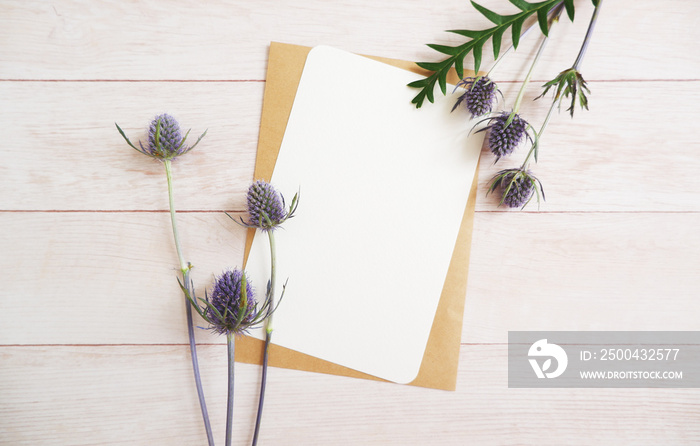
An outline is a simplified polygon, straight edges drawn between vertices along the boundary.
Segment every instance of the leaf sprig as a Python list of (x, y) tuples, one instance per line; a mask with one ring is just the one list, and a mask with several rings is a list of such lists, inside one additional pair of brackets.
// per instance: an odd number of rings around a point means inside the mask
[[(549, 30), (548, 17), (552, 10), (563, 3), (569, 17), (573, 22), (575, 10), (574, 0), (546, 0), (535, 3), (531, 3), (524, 0), (508, 0), (521, 11), (510, 15), (501, 15), (482, 6), (472, 0), (472, 6), (496, 26), (479, 31), (469, 30), (448, 30), (447, 32), (455, 33), (471, 39), (465, 43), (457, 46), (451, 46), (432, 44), (428, 44), (429, 47), (449, 57), (440, 62), (420, 62), (416, 65), (433, 73), (427, 77), (410, 83), (408, 87), (419, 88), (420, 92), (411, 100), (417, 108), (421, 107), (426, 98), (432, 103), (434, 99), (435, 83), (439, 84), (442, 93), (446, 95), (447, 76), (453, 65), (460, 79), (464, 77), (464, 58), (471, 52), (474, 58), (474, 71), (478, 72), (482, 61), (483, 45), (491, 39), (495, 59), (499, 57), (503, 35), (510, 27), (512, 34), (512, 46), (516, 49), (519, 43), (523, 24), (532, 15), (536, 14), (539, 26), (544, 35), (548, 35)], [(595, 6), (601, 0), (592, 0)]]
[(588, 99), (585, 93), (591, 93), (586, 82), (580, 73), (574, 67), (561, 72), (555, 79), (548, 82), (543, 85), (544, 90), (542, 94), (535, 99), (538, 99), (545, 96), (551, 88), (556, 86), (556, 90), (554, 94), (554, 102), (559, 102), (559, 105), (566, 98), (571, 97), (571, 104), (567, 111), (570, 112), (570, 116), (573, 117), (576, 103), (578, 101), (581, 108), (588, 110)]

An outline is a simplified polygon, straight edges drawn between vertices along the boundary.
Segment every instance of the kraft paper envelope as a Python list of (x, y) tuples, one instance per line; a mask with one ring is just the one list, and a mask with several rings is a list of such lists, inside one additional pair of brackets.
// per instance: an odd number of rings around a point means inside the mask
[[(420, 386), (450, 390), (455, 389), (460, 342), (469, 255), (469, 249), (476, 184), (475, 177), (467, 207), (465, 210), (447, 275), (418, 376), (411, 384)], [(267, 179), (271, 177), (290, 113), (307, 54), (310, 48), (275, 43), (271, 44), (258, 150), (255, 177)], [(372, 376), (287, 349), (273, 345), (270, 354), (270, 364), (275, 366), (370, 379), (377, 379)], [(238, 360), (253, 363), (260, 363), (262, 355), (262, 341), (248, 337), (237, 340)], [(377, 60), (421, 73), (420, 69), (411, 63), (382, 59)], [(247, 254), (252, 242), (253, 230), (248, 237)]]

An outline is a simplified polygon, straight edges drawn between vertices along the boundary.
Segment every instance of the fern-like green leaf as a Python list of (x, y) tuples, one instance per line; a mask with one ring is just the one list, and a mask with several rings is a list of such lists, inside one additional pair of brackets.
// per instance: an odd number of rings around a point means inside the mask
[(531, 6), (531, 4), (526, 1), (522, 0), (509, 0), (512, 4), (518, 8), (523, 11), (527, 11)]
[(427, 44), (428, 47), (442, 53), (450, 56), (454, 56), (458, 51), (458, 47), (452, 47), (443, 45), (433, 44)]
[(480, 37), (483, 31), (461, 30), (448, 30), (445, 32), (448, 32), (458, 34), (468, 38), (472, 38), (472, 39)]
[(507, 18), (490, 10), (480, 5), (472, 0), (471, 2), (474, 7), (483, 15), (492, 22), (497, 25), (502, 25)]
[(567, 10), (569, 17), (573, 19), (574, 9), (574, 0), (546, 0), (535, 3), (531, 3), (524, 0), (508, 0), (521, 11), (510, 15), (501, 15), (484, 7), (472, 0), (471, 2), (475, 9), (496, 26), (479, 31), (469, 30), (451, 30), (447, 31), (471, 39), (464, 43), (453, 47), (433, 44), (427, 46), (449, 57), (440, 62), (425, 62), (417, 63), (420, 67), (433, 72), (427, 77), (425, 82), (415, 81), (408, 86), (421, 89), (412, 101), (419, 109), (427, 98), (429, 102), (434, 102), (434, 88), (438, 83), (442, 92), (446, 95), (446, 82), (447, 74), (453, 66), (460, 78), (463, 77), (464, 58), (472, 51), (474, 58), (474, 68), (477, 72), (481, 66), (483, 45), (491, 39), (495, 58), (499, 55), (503, 33), (510, 28), (512, 32), (512, 38), (514, 49), (518, 46), (523, 25), (528, 18), (536, 14), (542, 32), (546, 35), (548, 31), (548, 17), (553, 8), (563, 3)]
[(537, 11), (537, 16), (539, 25), (541, 30), (544, 35), (548, 37), (548, 11), (543, 9)]
[(515, 21), (512, 26), (512, 40), (514, 49), (517, 49), (522, 31), (522, 27), (524, 22), (524, 18)]
[(497, 31), (493, 34), (492, 41), (494, 60), (498, 58), (500, 51), (501, 46), (502, 36), (505, 30), (506, 29), (502, 29)]
[(564, 0), (564, 2), (567, 14), (570, 20), (573, 22), (574, 20), (575, 9), (574, 4), (574, 0)]
[(481, 64), (482, 56), (482, 47), (481, 45), (477, 45), (473, 47), (474, 67), (474, 71), (478, 73)]
[(456, 58), (455, 63), (455, 68), (457, 75), (460, 79), (464, 78), (463, 61), (463, 59)]

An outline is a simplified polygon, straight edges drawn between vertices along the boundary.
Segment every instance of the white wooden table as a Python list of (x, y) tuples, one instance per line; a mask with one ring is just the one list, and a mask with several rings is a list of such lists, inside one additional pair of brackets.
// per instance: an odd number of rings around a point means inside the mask
[[(168, 1), (1, 0), (0, 13), (0, 271), (0, 443), (10, 445), (202, 445), (206, 441), (191, 375), (183, 304), (175, 278), (177, 263), (170, 232), (163, 167), (128, 148), (113, 127), (116, 121), (136, 140), (152, 116), (167, 110), (195, 133), (210, 129), (201, 146), (174, 164), (177, 204), (185, 252), (194, 265), (194, 282), (209, 283), (212, 272), (242, 263), (244, 235), (221, 211), (243, 212), (245, 191), (252, 178), (270, 40), (307, 45), (327, 44), (353, 52), (411, 60), (436, 60), (439, 56), (423, 44), (459, 42), (444, 29), (482, 28), (488, 24), (465, 0), (346, 0)], [(488, 179), (508, 162), (493, 165), (486, 151), (482, 160), (457, 390), (449, 392), (273, 368), (270, 373), (261, 443), (266, 445), (663, 444), (700, 444), (700, 391), (696, 389), (508, 389), (507, 384), (507, 331), (512, 330), (698, 330), (700, 275), (700, 143), (698, 139), (700, 4), (693, 0), (654, 2), (606, 0), (582, 70), (592, 89), (590, 111), (556, 115), (544, 136), (536, 172), (544, 184), (548, 201), (516, 212), (497, 207), (497, 197), (485, 195)], [(532, 103), (540, 85), (573, 62), (593, 8), (589, 0), (577, 0), (576, 23), (564, 19), (551, 31), (554, 38), (537, 70), (523, 110), (534, 123), (543, 120), (547, 103)], [(226, 391), (226, 347), (222, 340), (200, 330), (197, 336), (205, 389), (217, 441), (223, 444)], [(234, 444), (250, 444), (261, 367), (238, 363)], [(533, 33), (493, 74), (511, 104), (538, 42)], [(503, 0), (483, 0), (483, 4), (503, 13), (513, 9)]]

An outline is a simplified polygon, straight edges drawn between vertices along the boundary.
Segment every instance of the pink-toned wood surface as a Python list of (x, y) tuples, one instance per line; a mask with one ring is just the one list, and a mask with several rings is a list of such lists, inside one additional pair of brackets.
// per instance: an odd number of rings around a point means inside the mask
[[(0, 0), (0, 267), (4, 279), (0, 288), (0, 445), (198, 445), (206, 443), (191, 376), (183, 305), (175, 278), (177, 263), (169, 226), (167, 189), (162, 165), (129, 149), (113, 128), (118, 121), (129, 135), (143, 135), (145, 123), (155, 114), (167, 110), (194, 132), (210, 129), (201, 146), (173, 165), (183, 246), (198, 284), (210, 281), (211, 273), (242, 262), (245, 234), (220, 211), (243, 212), (246, 187), (252, 180), (270, 40), (307, 45), (324, 44), (355, 52), (411, 60), (438, 60), (425, 43), (457, 43), (460, 38), (442, 30), (485, 27), (488, 23), (465, 1), (428, 2), (420, 0), (274, 1), (17, 1)], [(261, 441), (262, 445), (591, 445), (692, 445), (700, 443), (700, 391), (696, 389), (508, 389), (507, 384), (507, 334), (509, 330), (698, 330), (700, 277), (700, 145), (696, 133), (700, 95), (699, 3), (691, 0), (656, 2), (606, 0), (582, 70), (591, 87), (590, 111), (555, 115), (543, 138), (536, 174), (543, 182), (548, 200), (520, 211), (505, 210), (486, 191), (490, 175), (523, 159), (524, 149), (495, 165), (486, 150), (482, 158), (457, 388), (450, 392), (271, 368)], [(564, 19), (552, 29), (552, 41), (537, 69), (523, 109), (535, 123), (542, 120), (548, 104), (529, 101), (539, 94), (537, 87), (573, 62), (593, 8), (589, 0), (576, 0), (576, 23)], [(223, 444), (226, 378), (226, 350), (221, 339), (199, 329), (200, 361), (217, 443)], [(250, 443), (261, 367), (238, 363), (234, 445)], [(533, 32), (493, 73), (510, 105), (538, 42)], [(515, 10), (505, 0), (483, 0), (484, 5), (503, 13)], [(417, 209), (429, 212), (431, 203), (418, 203)]]

